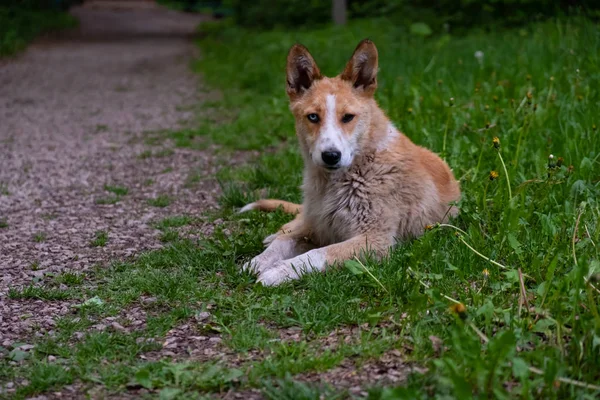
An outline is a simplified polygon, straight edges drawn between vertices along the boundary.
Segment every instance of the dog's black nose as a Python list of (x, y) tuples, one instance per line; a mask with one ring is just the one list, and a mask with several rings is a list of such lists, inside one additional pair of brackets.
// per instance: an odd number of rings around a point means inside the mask
[(322, 152), (322, 159), (326, 165), (330, 166), (334, 166), (340, 161), (341, 157), (341, 152), (339, 151), (326, 151)]

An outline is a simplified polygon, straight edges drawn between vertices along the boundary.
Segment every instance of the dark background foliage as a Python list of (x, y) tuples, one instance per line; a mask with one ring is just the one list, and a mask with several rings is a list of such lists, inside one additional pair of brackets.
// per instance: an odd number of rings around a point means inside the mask
[(76, 25), (76, 20), (70, 16), (65, 12), (69, 7), (81, 1), (79, 0), (0, 0), (0, 57), (4, 56), (11, 55), (21, 50), (33, 39), (43, 33), (54, 30), (71, 27)]
[[(423, 21), (432, 27), (434, 31), (441, 31), (445, 29), (461, 29), (479, 25), (483, 27), (501, 25), (514, 26), (535, 20), (564, 14), (585, 13), (597, 16), (600, 9), (600, 2), (592, 0), (347, 0), (349, 18), (357, 18), (385, 16), (399, 22), (416, 21)], [(174, 4), (179, 4), (186, 9), (214, 9), (218, 15), (232, 15), (237, 24), (247, 27), (261, 29), (269, 29), (277, 27), (299, 27), (325, 24), (331, 21), (331, 1), (309, 0), (256, 0), (251, 2), (243, 0), (206, 1), (188, 0), (162, 0)]]

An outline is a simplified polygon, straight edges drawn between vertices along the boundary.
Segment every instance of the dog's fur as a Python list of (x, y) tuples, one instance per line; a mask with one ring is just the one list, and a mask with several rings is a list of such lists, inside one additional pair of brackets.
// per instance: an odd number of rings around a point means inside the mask
[[(327, 266), (370, 252), (379, 257), (384, 256), (397, 241), (421, 235), (426, 226), (442, 222), (459, 211), (452, 203), (460, 199), (459, 185), (446, 163), (430, 151), (414, 144), (394, 127), (373, 98), (377, 83), (378, 56), (376, 46), (370, 40), (362, 40), (341, 75), (334, 78), (323, 77), (313, 58), (304, 46), (296, 45), (291, 48), (287, 60), (287, 91), (296, 123), (296, 130), (304, 160), (303, 206), (277, 200), (261, 200), (247, 205), (240, 211), (257, 210), (271, 211), (281, 207), (287, 212), (297, 214), (295, 219), (282, 227), (279, 232), (266, 238), (267, 249), (242, 267), (258, 272), (258, 281), (266, 285), (274, 285), (312, 271), (322, 271)], [(332, 151), (341, 152), (338, 163), (330, 169), (322, 153)]]

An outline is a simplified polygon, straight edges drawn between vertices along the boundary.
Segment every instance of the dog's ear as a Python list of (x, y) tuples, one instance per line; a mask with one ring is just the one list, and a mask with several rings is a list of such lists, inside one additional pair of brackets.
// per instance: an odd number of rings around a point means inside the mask
[(303, 94), (303, 92), (310, 88), (314, 81), (321, 78), (321, 73), (315, 61), (309, 52), (307, 48), (300, 44), (296, 44), (289, 51), (287, 59), (287, 84), (286, 86), (288, 95), (292, 101)]
[(363, 92), (368, 95), (373, 95), (377, 86), (378, 58), (378, 54), (377, 49), (374, 43), (368, 39), (364, 39), (359, 43), (341, 75), (341, 78), (352, 83), (353, 87)]

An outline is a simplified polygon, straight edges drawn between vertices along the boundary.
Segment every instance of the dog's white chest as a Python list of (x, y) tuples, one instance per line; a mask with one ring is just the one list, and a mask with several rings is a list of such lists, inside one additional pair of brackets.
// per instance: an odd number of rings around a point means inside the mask
[(364, 176), (355, 172), (348, 171), (328, 183), (322, 191), (308, 190), (305, 194), (305, 209), (307, 220), (310, 224), (313, 238), (321, 246), (345, 241), (360, 233), (362, 227), (374, 218), (377, 211), (373, 209), (372, 195), (369, 182)]

